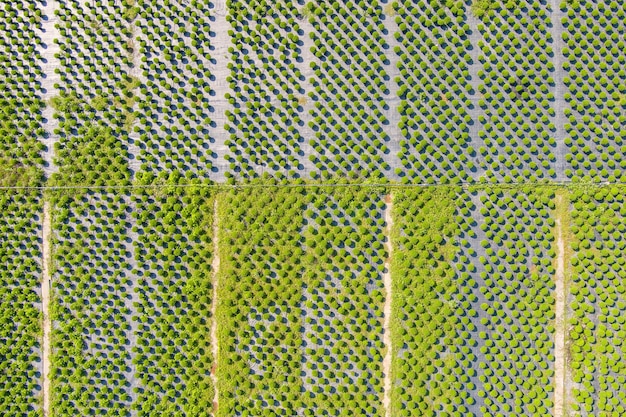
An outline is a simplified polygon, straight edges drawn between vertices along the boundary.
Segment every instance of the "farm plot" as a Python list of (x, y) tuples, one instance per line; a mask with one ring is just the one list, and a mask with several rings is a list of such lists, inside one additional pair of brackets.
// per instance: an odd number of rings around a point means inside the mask
[(0, 366), (2, 370), (0, 378), (0, 414), (15, 416), (41, 416), (40, 402), (41, 394), (41, 322), (42, 318), (40, 308), (41, 299), (39, 290), (41, 275), (41, 249), (40, 235), (41, 198), (39, 194), (3, 192), (0, 196), (0, 260), (3, 266), (0, 272)]
[(7, 181), (10, 186), (19, 178), (30, 183), (41, 180), (37, 168), (43, 164), (41, 153), (43, 146), (39, 140), (43, 135), (41, 112), (43, 105), (40, 95), (40, 87), (37, 81), (41, 77), (40, 57), (36, 47), (42, 42), (35, 33), (39, 27), (40, 11), (35, 2), (18, 2), (2, 8), (0, 19), (0, 90), (2, 94), (0, 101), (0, 181)]
[(624, 248), (624, 232), (626, 228), (624, 204), (624, 188), (609, 187), (595, 190), (574, 190), (571, 196), (572, 206), (572, 247), (574, 254), (572, 261), (572, 274), (568, 304), (570, 309), (568, 352), (571, 379), (570, 392), (572, 404), (567, 405), (575, 416), (600, 416), (621, 415), (626, 412), (626, 394), (623, 389), (626, 378), (626, 368), (623, 360), (624, 342), (626, 327), (622, 310), (626, 307), (626, 288), (623, 281), (626, 271), (623, 254)]
[(569, 106), (564, 110), (568, 122), (565, 126), (567, 134), (566, 143), (569, 152), (566, 156), (568, 167), (565, 174), (568, 178), (598, 181), (623, 181), (626, 165), (624, 158), (626, 111), (626, 46), (623, 35), (626, 28), (626, 4), (619, 2), (599, 2), (583, 0), (574, 3), (563, 2), (560, 8), (568, 13), (562, 23), (566, 30), (562, 37), (567, 46), (563, 52), (565, 58), (564, 69), (568, 74), (564, 81), (569, 91), (564, 95)]
[(478, 28), (485, 39), (479, 43), (481, 52), (479, 59), (483, 64), (483, 69), (479, 73), (482, 82), (477, 91), (484, 96), (478, 103), (483, 112), (478, 118), (483, 128), (479, 133), (480, 145), (478, 152), (479, 167), (486, 171), (485, 177), (492, 180), (515, 181), (535, 181), (541, 179), (552, 179), (556, 177), (556, 141), (554, 137), (555, 128), (553, 124), (554, 104), (552, 73), (554, 69), (550, 58), (553, 54), (549, 29), (550, 17), (545, 4), (537, 0), (526, 0), (518, 2), (510, 2), (486, 13), (483, 17), (483, 22)]
[(209, 68), (211, 56), (209, 1), (204, 0), (181, 4), (164, 0), (140, 0), (135, 7), (136, 12), (133, 50), (137, 48), (136, 59), (141, 73), (139, 78), (143, 81), (139, 91), (137, 104), (138, 114), (137, 125), (132, 132), (137, 134), (140, 151), (138, 158), (141, 164), (140, 175), (177, 171), (186, 176), (207, 178), (213, 170), (213, 162), (218, 155), (210, 148), (213, 142), (208, 131), (215, 125), (210, 114), (214, 111), (208, 100), (217, 93), (210, 87), (212, 77)]
[(301, 191), (255, 191), (251, 193), (230, 193), (220, 201), (220, 254), (221, 264), (218, 313), (220, 347), (219, 368), (219, 415), (342, 415), (347, 412), (362, 415), (382, 415), (382, 357), (383, 353), (382, 310), (384, 299), (382, 276), (386, 252), (383, 246), (384, 204), (379, 201), (382, 194), (375, 192), (349, 192), (305, 194)]
[(211, 197), (201, 190), (189, 188), (183, 194), (147, 193), (114, 195), (94, 193), (57, 197), (54, 215), (55, 240), (54, 245), (55, 273), (53, 279), (54, 300), (53, 317), (53, 407), (56, 415), (97, 415), (150, 416), (156, 413), (174, 414), (211, 415), (212, 386), (210, 380), (211, 362), (209, 334), (212, 247), (210, 233), (211, 217)]
[(396, 193), (394, 208), (394, 257), (392, 267), (394, 282), (393, 310), (395, 319), (393, 333), (394, 353), (392, 367), (394, 385), (392, 408), (397, 415), (411, 415), (415, 409), (422, 415), (550, 415), (554, 355), (552, 338), (554, 314), (553, 289), (551, 195), (495, 192), (450, 193), (431, 191)]
[(310, 138), (310, 144), (315, 152), (309, 157), (316, 167), (315, 175), (326, 177), (349, 174), (360, 176), (382, 177), (389, 173), (391, 167), (384, 157), (390, 152), (387, 143), (390, 139), (383, 126), (389, 123), (383, 112), (387, 106), (385, 99), (389, 93), (386, 83), (388, 79), (384, 67), (387, 63), (386, 51), (388, 47), (383, 36), (384, 29), (382, 7), (376, 2), (331, 0), (308, 2), (304, 11), (315, 30), (310, 34), (313, 44), (311, 51), (317, 59), (310, 64), (314, 74), (310, 81), (315, 90), (308, 95), (315, 102), (315, 108), (310, 110), (311, 120), (309, 124), (315, 133), (315, 138)]
[(60, 196), (56, 202), (53, 214), (53, 228), (55, 235), (53, 242), (53, 298), (52, 318), (53, 322), (52, 341), (52, 408), (56, 416), (98, 415), (105, 416), (129, 416), (131, 403), (137, 397), (133, 375), (133, 363), (135, 340), (132, 318), (133, 302), (139, 301), (134, 293), (136, 283), (132, 273), (135, 263), (132, 242), (136, 237), (132, 232), (131, 203), (129, 195), (95, 194), (91, 193), (77, 196)]
[(73, 0), (60, 0), (58, 10), (60, 42), (59, 62), (61, 66), (58, 70), (60, 74), (59, 95), (51, 100), (51, 105), (56, 109), (55, 116), (59, 121), (58, 126), (54, 133), (60, 136), (59, 142), (55, 144), (56, 162), (60, 169), (55, 181), (66, 184), (120, 184), (130, 180), (130, 172), (128, 166), (128, 135), (135, 118), (133, 107), (139, 80), (130, 75), (133, 47), (131, 21), (135, 12), (128, 2), (122, 2), (122, 6), (115, 0), (88, 2)]
[(427, 183), (466, 180), (475, 169), (473, 161), (475, 154), (470, 142), (469, 125), (477, 122), (470, 119), (469, 110), (474, 105), (469, 97), (472, 90), (468, 66), (471, 61), (470, 53), (469, 26), (466, 22), (467, 17), (462, 2), (452, 0), (444, 5), (439, 1), (404, 0), (395, 4), (396, 22), (399, 27), (395, 37), (399, 44), (393, 49), (398, 58), (397, 64), (400, 74), (395, 80), (399, 87), (398, 93), (400, 101), (398, 108), (401, 118), (399, 125), (403, 137), (400, 156), (403, 167), (398, 172), (403, 181), (416, 180)]
[[(476, 287), (482, 296), (474, 298), (476, 311), (480, 313), (478, 338), (480, 349), (478, 397), (482, 398), (486, 412), (495, 414), (504, 412), (516, 415), (550, 415), (553, 407), (554, 343), (554, 266), (555, 240), (553, 234), (555, 223), (551, 213), (554, 208), (554, 192), (550, 189), (530, 192), (516, 191), (511, 192), (491, 191), (481, 195), (476, 207), (483, 218), (479, 226), (481, 238), (480, 243), (468, 233), (467, 243), (462, 238), (458, 269), (469, 274), (466, 287)], [(478, 255), (471, 265), (464, 257), (471, 259)]]
[(221, 265), (218, 292), (219, 303), (217, 312), (219, 347), (218, 369), (219, 416), (250, 416), (273, 415), (294, 416), (301, 407), (303, 383), (301, 376), (302, 349), (301, 318), (303, 254), (300, 238), (304, 200), (298, 192), (280, 190), (266, 191), (256, 190), (219, 196), (220, 254)]
[(345, 190), (327, 194), (310, 195), (304, 217), (305, 256), (302, 297), (303, 342), (304, 408), (301, 414), (310, 416), (355, 414), (365, 416), (379, 416), (385, 414), (382, 406), (383, 390), (383, 308), (385, 297), (383, 281), (384, 263), (387, 253), (384, 247), (385, 236), (384, 203), (382, 193), (367, 189), (363, 191)]
[(137, 237), (134, 242), (137, 301), (133, 305), (136, 343), (133, 360), (135, 375), (139, 387), (137, 397), (132, 407), (138, 416), (175, 415), (210, 416), (212, 409), (213, 388), (210, 381), (210, 374), (213, 363), (209, 340), (209, 324), (211, 300), (211, 272), (212, 244), (211, 240), (212, 210), (211, 198), (204, 190), (188, 188), (184, 193), (160, 194), (143, 193), (133, 196), (136, 206), (133, 216), (136, 220)]
[(267, 173), (278, 176), (300, 177), (301, 138), (299, 128), (302, 123), (301, 118), (302, 108), (299, 102), (303, 93), (301, 85), (303, 78), (297, 66), (300, 55), (299, 43), (301, 35), (297, 19), (298, 10), (292, 1), (272, 3), (265, 0), (253, 0), (248, 2), (228, 1), (228, 20), (232, 26), (230, 33), (233, 45), (228, 49), (231, 55), (229, 84), (232, 91), (226, 97), (234, 108), (226, 114), (228, 121), (225, 127), (230, 133), (230, 140), (226, 143), (231, 153), (226, 157), (230, 164), (229, 178), (249, 178)]

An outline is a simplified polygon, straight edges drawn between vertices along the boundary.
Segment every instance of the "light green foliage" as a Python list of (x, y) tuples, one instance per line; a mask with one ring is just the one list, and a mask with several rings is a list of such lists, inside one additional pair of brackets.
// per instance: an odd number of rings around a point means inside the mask
[(39, 416), (37, 396), (42, 392), (39, 381), (41, 357), (40, 352), (41, 312), (38, 306), (41, 300), (37, 292), (40, 286), (41, 274), (40, 261), (41, 257), (40, 228), (38, 220), (41, 215), (42, 203), (41, 196), (37, 193), (15, 192), (3, 191), (0, 195), (0, 261), (2, 265), (0, 272), (0, 370), (0, 415), (27, 417)]

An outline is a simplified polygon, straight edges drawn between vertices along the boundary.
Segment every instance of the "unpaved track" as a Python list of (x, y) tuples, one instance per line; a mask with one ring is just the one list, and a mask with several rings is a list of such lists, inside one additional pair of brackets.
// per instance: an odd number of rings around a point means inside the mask
[(50, 249), (51, 237), (51, 224), (50, 205), (48, 200), (44, 201), (43, 213), (42, 236), (42, 281), (41, 285), (43, 321), (43, 340), (42, 344), (43, 348), (42, 355), (43, 401), (43, 413), (44, 417), (50, 415), (50, 382), (49, 378), (50, 370), (51, 344), (51, 320), (49, 312), (50, 300), (50, 287), (51, 283), (49, 266), (51, 261), (51, 253)]
[(217, 386), (218, 382), (217, 371), (218, 345), (216, 312), (217, 302), (217, 293), (220, 262), (219, 251), (219, 237), (218, 233), (219, 229), (218, 220), (218, 201), (215, 197), (213, 209), (213, 229), (212, 233), (213, 245), (212, 276), (213, 294), (212, 299), (211, 314), (213, 321), (210, 331), (211, 344), (214, 366), (213, 364), (211, 375), (214, 387), (214, 398), (213, 403), (214, 409), (214, 413), (217, 413), (218, 407), (218, 390)]
[(386, 229), (387, 240), (386, 244), (388, 253), (387, 259), (385, 262), (385, 271), (383, 275), (383, 280), (386, 296), (384, 305), (383, 332), (383, 341), (386, 348), (386, 352), (383, 361), (384, 386), (383, 401), (383, 405), (386, 417), (391, 416), (390, 403), (390, 397), (392, 381), (391, 376), (392, 344), (390, 330), (390, 325), (392, 298), (392, 283), (390, 267), (390, 260), (392, 256), (391, 232), (393, 224), (392, 214), (391, 216), (393, 206), (392, 195), (388, 194), (385, 198), (386, 207), (384, 214), (387, 231)]
[(566, 319), (565, 315), (566, 305), (565, 264), (565, 246), (562, 219), (559, 214), (564, 203), (562, 195), (556, 195), (556, 213), (557, 211), (555, 232), (557, 243), (557, 256), (555, 280), (556, 287), (555, 352), (555, 386), (554, 417), (564, 417), (565, 382), (566, 370), (565, 338), (566, 334)]
[(53, 132), (58, 126), (58, 121), (53, 118), (54, 110), (49, 103), (49, 100), (59, 94), (55, 84), (60, 82), (60, 75), (54, 72), (60, 65), (60, 60), (55, 56), (60, 50), (60, 46), (53, 41), (60, 37), (59, 33), (55, 25), (58, 23), (58, 17), (54, 14), (57, 7), (57, 0), (46, 0), (40, 4), (42, 18), (38, 36), (43, 40), (39, 48), (42, 59), (41, 66), (43, 74), (39, 81), (41, 82), (41, 91), (42, 99), (46, 101), (46, 105), (42, 112), (42, 124), (46, 134), (40, 138), (45, 145), (45, 149), (42, 153), (44, 161), (43, 169), (47, 179), (58, 170), (54, 163), (54, 144), (59, 141), (59, 136)]

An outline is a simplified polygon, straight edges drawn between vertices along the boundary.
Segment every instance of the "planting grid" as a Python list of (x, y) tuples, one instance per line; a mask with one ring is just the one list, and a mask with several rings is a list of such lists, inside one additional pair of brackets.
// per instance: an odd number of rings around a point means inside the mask
[(129, 142), (128, 132), (133, 122), (133, 90), (137, 86), (129, 72), (132, 64), (132, 31), (125, 17), (126, 10), (114, 0), (95, 3), (75, 0), (60, 0), (58, 9), (59, 51), (59, 96), (51, 103), (56, 110), (54, 117), (59, 120), (55, 134), (59, 135), (59, 141), (55, 145), (55, 163), (59, 168), (59, 173), (51, 178), (64, 184), (81, 184), (127, 183), (130, 179), (128, 146)]
[(0, 396), (0, 414), (16, 416), (36, 416), (41, 414), (39, 398), (41, 394), (41, 296), (40, 292), (41, 268), (41, 196), (37, 194), (23, 193), (3, 193), (0, 197), (0, 261), (2, 265), (0, 272), (0, 362), (1, 373)]
[(568, 178), (599, 179), (606, 181), (623, 180), (626, 163), (623, 156), (626, 136), (626, 130), (624, 126), (626, 122), (626, 51), (624, 36), (626, 29), (626, 4), (619, 2), (600, 2), (584, 0), (573, 4), (565, 3), (560, 7), (565, 15), (562, 22), (565, 29), (563, 39), (566, 45), (563, 51), (565, 79), (563, 81), (568, 90), (565, 95), (567, 105), (564, 110), (567, 122), (565, 128), (567, 135), (565, 141), (568, 151), (566, 155), (567, 164), (565, 173)]
[(228, 65), (231, 70), (229, 80), (232, 92), (227, 93), (226, 97), (234, 108), (226, 114), (228, 121), (226, 128), (231, 133), (230, 140), (226, 143), (230, 150), (227, 158), (230, 163), (229, 176), (239, 179), (253, 177), (266, 173), (292, 177), (299, 177), (302, 138), (300, 132), (302, 107), (300, 103), (303, 90), (300, 84), (304, 79), (297, 65), (301, 52), (299, 44), (301, 34), (296, 17), (299, 12), (292, 1), (280, 2), (272, 6), (263, 1), (254, 0), (247, 2), (235, 2), (231, 4), (227, 18), (231, 25), (231, 60)]
[(395, 249), (392, 270), (394, 277), (393, 314), (395, 325), (391, 335), (401, 343), (394, 342), (392, 410), (394, 415), (411, 415), (419, 408), (421, 415), (536, 415), (549, 415), (552, 409), (553, 371), (554, 354), (552, 337), (554, 316), (552, 226), (552, 195), (519, 194), (434, 191), (396, 193), (393, 239)]
[(311, 51), (315, 58), (310, 64), (314, 74), (310, 81), (315, 90), (308, 94), (315, 103), (315, 108), (310, 110), (311, 118), (309, 124), (316, 136), (308, 139), (315, 152), (309, 157), (322, 176), (335, 177), (339, 174), (361, 176), (384, 177), (392, 169), (384, 156), (390, 153), (387, 144), (390, 140), (384, 126), (390, 124), (383, 113), (388, 107), (385, 101), (389, 93), (386, 83), (389, 78), (384, 68), (388, 61), (385, 51), (389, 48), (384, 39), (385, 28), (382, 19), (382, 7), (376, 3), (355, 2), (335, 0), (309, 3), (314, 10), (309, 12), (314, 30), (308, 34), (314, 42)]
[(404, 182), (414, 178), (429, 183), (465, 180), (476, 176), (475, 155), (471, 141), (469, 130), (471, 124), (478, 123), (470, 119), (469, 110), (474, 105), (471, 99), (472, 85), (468, 68), (471, 61), (469, 33), (466, 11), (461, 2), (454, 2), (450, 8), (422, 1), (405, 0), (397, 3), (395, 10), (398, 30), (394, 35), (399, 44), (394, 48), (399, 74), (394, 81), (398, 84), (398, 95), (401, 100), (398, 111), (401, 116), (399, 127), (402, 131), (401, 150), (402, 166), (397, 172)]
[(142, 84), (137, 99), (139, 118), (135, 131), (138, 136), (140, 175), (179, 172), (184, 176), (207, 178), (219, 169), (212, 164), (218, 156), (209, 130), (215, 126), (214, 115), (215, 110), (210, 102), (217, 92), (211, 87), (212, 33), (210, 29), (213, 10), (207, 12), (210, 6), (209, 0), (186, 3), (181, 3), (159, 0), (143, 0), (137, 2), (134, 8), (136, 15), (132, 21), (134, 27), (133, 52), (137, 56), (138, 78)]
[(274, 415), (343, 415), (349, 410), (364, 415), (381, 415), (383, 342), (382, 335), (382, 309), (384, 302), (382, 275), (384, 268), (384, 204), (377, 193), (347, 191), (318, 195), (297, 191), (253, 192), (249, 195), (229, 194), (220, 202), (221, 245), (221, 263), (218, 317), (223, 338), (218, 368), (220, 385), (219, 415), (259, 415), (265, 407), (270, 406)]
[(484, 38), (479, 42), (480, 54), (478, 58), (484, 65), (478, 74), (482, 82), (477, 89), (484, 96), (478, 103), (482, 111), (478, 118), (481, 124), (479, 154), (481, 160), (479, 166), (485, 171), (485, 177), (508, 181), (556, 179), (556, 142), (554, 138), (555, 128), (553, 122), (555, 97), (552, 91), (554, 83), (552, 76), (554, 72), (551, 34), (549, 30), (550, 20), (549, 10), (544, 2), (523, 0), (517, 3), (513, 10), (501, 8), (491, 14), (478, 28)]
[(4, 4), (0, 26), (0, 85), (2, 110), (0, 114), (0, 160), (3, 166), (1, 170), (28, 167), (36, 167), (44, 164), (40, 153), (45, 146), (37, 139), (43, 135), (41, 111), (43, 105), (39, 78), (42, 73), (41, 59), (38, 49), (42, 42), (38, 35), (40, 14), (35, 1), (31, 2), (20, 2), (14, 5), (8, 3)]
[(626, 395), (623, 388), (626, 377), (626, 369), (623, 361), (624, 341), (626, 326), (622, 311), (626, 306), (626, 288), (623, 281), (626, 271), (623, 255), (626, 210), (624, 210), (624, 187), (593, 191), (577, 190), (572, 195), (572, 247), (574, 254), (572, 261), (572, 275), (568, 303), (568, 324), (569, 336), (568, 357), (571, 367), (568, 392), (573, 416), (598, 416), (621, 415), (626, 411)]
[[(156, 413), (210, 415), (213, 389), (209, 378), (212, 361), (208, 339), (210, 302), (211, 217), (205, 214), (211, 203), (209, 196), (195, 195), (134, 195), (88, 194), (77, 196), (62, 196), (56, 201), (54, 216), (54, 264), (53, 288), (56, 300), (53, 312), (52, 406), (56, 415), (101, 415), (148, 416)], [(182, 396), (190, 401), (183, 404), (178, 399)]]
[[(608, 179), (620, 177), (620, 151), (625, 102), (622, 40), (624, 5), (589, 2), (558, 5), (532, 0), (504, 4), (475, 19), (467, 2), (418, 0), (372, 2), (341, 0), (304, 2), (291, 0), (272, 4), (262, 0), (245, 2), (196, 0), (180, 3), (165, 0), (101, 1), (60, 0), (56, 18), (59, 35), (58, 98), (52, 101), (59, 121), (52, 135), (60, 135), (55, 157), (61, 173), (56, 180), (65, 183), (124, 183), (132, 179), (151, 183), (158, 175), (238, 180), (267, 175), (284, 178), (349, 176), (376, 177), (425, 182), (544, 180), (570, 178)], [(7, 58), (22, 49), (25, 68), (38, 60), (36, 50), (6, 39)], [(24, 140), (45, 136), (34, 121), (23, 136)], [(27, 34), (34, 18), (8, 33)], [(28, 150), (39, 163), (41, 146), (35, 141)], [(30, 109), (30, 119), (37, 119), (39, 103)], [(28, 80), (40, 74), (32, 67)]]
[[(503, 180), (581, 178), (597, 181), (622, 179), (625, 91), (624, 4), (589, 1), (562, 4), (554, 16), (544, 2), (529, 0), (490, 11), (481, 21), (469, 16), (468, 5), (453, 1), (437, 6), (428, 1), (374, 2), (336, 0), (320, 2), (287, 1), (271, 6), (260, 0), (252, 2), (60, 0), (56, 8), (59, 52), (54, 88), (60, 95), (46, 103), (55, 108), (56, 165), (53, 184), (152, 182), (156, 176), (245, 179), (266, 174), (291, 178), (348, 175), (398, 178), (407, 181)], [(218, 415), (258, 415), (269, 403), (276, 414), (336, 413), (357, 408), (364, 415), (382, 415), (382, 329), (383, 207), (364, 195), (353, 195), (357, 210), (337, 196), (324, 197), (329, 210), (307, 194), (276, 193), (243, 202), (228, 196), (237, 209), (221, 216), (229, 227), (221, 309), (226, 329), (219, 332), (223, 369), (214, 370), (209, 346), (197, 334), (209, 333), (211, 238), (203, 231), (211, 221), (211, 206), (190, 196), (88, 194), (56, 200), (53, 357), (53, 407), (58, 415), (148, 415), (155, 413), (211, 414), (209, 372), (222, 372)], [(413, 234), (409, 240), (425, 254), (438, 254), (441, 280), (429, 277), (434, 293), (450, 298), (444, 306), (435, 301), (416, 308), (438, 307), (454, 326), (436, 326), (427, 344), (434, 361), (415, 372), (417, 342), (394, 343), (392, 407), (426, 405), (429, 413), (548, 414), (551, 407), (553, 230), (551, 195), (528, 193), (462, 195), (455, 210), (459, 230), (449, 231), (441, 224), (426, 225), (445, 237), (433, 243)], [(576, 194), (573, 216), (601, 229), (592, 245), (589, 224), (576, 224), (573, 231), (587, 233), (576, 245), (576, 271), (570, 299), (571, 377), (572, 412), (587, 415), (621, 412), (624, 403), (617, 388), (624, 378), (612, 344), (621, 339), (620, 318), (605, 299), (620, 307), (619, 280), (613, 277), (620, 238), (615, 232), (605, 239), (605, 229), (619, 229), (619, 215), (610, 220), (600, 209), (617, 211), (621, 188), (593, 199)], [(0, 149), (5, 184), (38, 181), (45, 133), (42, 123), (42, 70), (38, 33), (43, 2), (5, 3), (1, 23), (3, 104)], [(39, 331), (38, 291), (41, 200), (34, 196), (12, 195), (5, 199), (7, 233), (0, 240), (6, 260), (8, 288), (19, 288), (19, 309), (10, 308), (13, 327), (3, 328), (4, 347), (23, 346), (19, 353), (3, 350), (2, 365), (12, 369), (2, 405), (15, 415), (38, 414)], [(568, 93), (554, 87), (556, 54), (563, 54)], [(550, 50), (559, 31), (551, 29), (550, 17), (563, 16), (565, 50)], [(216, 34), (232, 43), (225, 58), (212, 56)], [(352, 267), (341, 271), (329, 252), (357, 260)], [(460, 364), (469, 371), (463, 388), (451, 376)], [(616, 285), (597, 284), (579, 277), (601, 273)], [(567, 133), (565, 167), (558, 163), (562, 129)], [(328, 352), (351, 360), (346, 369), (329, 359)], [(416, 274), (427, 283), (428, 267), (418, 261)], [(251, 244), (259, 252), (235, 254), (228, 251)], [(470, 340), (444, 351), (438, 341)], [(565, 113), (566, 126), (554, 126), (557, 110)], [(317, 236), (303, 225), (320, 221), (315, 227), (328, 232)], [(402, 381), (426, 377), (415, 390)], [(412, 320), (426, 320), (413, 310), (402, 312)], [(276, 301), (251, 294), (278, 292)], [(414, 48), (411, 39), (423, 39), (425, 47)], [(395, 334), (425, 339), (404, 329)], [(268, 230), (281, 244), (260, 235)], [(252, 219), (257, 204), (264, 215)], [(454, 404), (453, 397), (466, 399), (465, 405)], [(332, 333), (341, 324), (347, 332)]]

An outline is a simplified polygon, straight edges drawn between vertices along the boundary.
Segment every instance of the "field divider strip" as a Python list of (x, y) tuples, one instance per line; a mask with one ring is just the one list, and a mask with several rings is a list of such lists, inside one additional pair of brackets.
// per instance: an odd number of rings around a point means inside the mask
[(42, 341), (42, 380), (43, 402), (43, 416), (45, 417), (50, 415), (50, 371), (51, 343), (51, 332), (52, 328), (50, 314), (50, 303), (51, 281), (50, 273), (51, 253), (50, 249), (51, 237), (51, 221), (50, 204), (48, 200), (45, 200), (43, 206), (42, 231), (42, 274), (41, 291), (43, 328)]
[(391, 239), (391, 233), (393, 225), (392, 211), (393, 209), (393, 199), (392, 194), (385, 195), (385, 207), (384, 216), (386, 227), (385, 231), (386, 239), (386, 245), (388, 253), (385, 262), (385, 271), (383, 274), (383, 280), (385, 291), (385, 300), (383, 310), (383, 342), (386, 349), (383, 361), (383, 373), (384, 377), (383, 386), (383, 406), (386, 417), (391, 417), (390, 399), (392, 386), (391, 372), (392, 354), (392, 344), (390, 328), (390, 322), (392, 310), (392, 280), (390, 268), (393, 249)]
[(217, 367), (218, 353), (217, 319), (216, 315), (217, 305), (218, 285), (219, 271), (220, 267), (219, 246), (218, 202), (216, 196), (213, 205), (213, 222), (212, 229), (213, 257), (211, 266), (212, 274), (212, 300), (211, 311), (212, 323), (210, 331), (211, 345), (213, 360), (214, 362), (211, 373), (211, 377), (214, 387), (213, 412), (217, 414), (219, 403)]
[(554, 417), (561, 417), (565, 416), (565, 402), (566, 370), (567, 366), (566, 361), (566, 297), (565, 260), (566, 254), (563, 227), (567, 227), (567, 221), (564, 222), (563, 213), (567, 208), (564, 201), (563, 195), (560, 193), (556, 195), (556, 218), (555, 222), (556, 250), (555, 293), (556, 291), (555, 304), (555, 390), (554, 413)]

